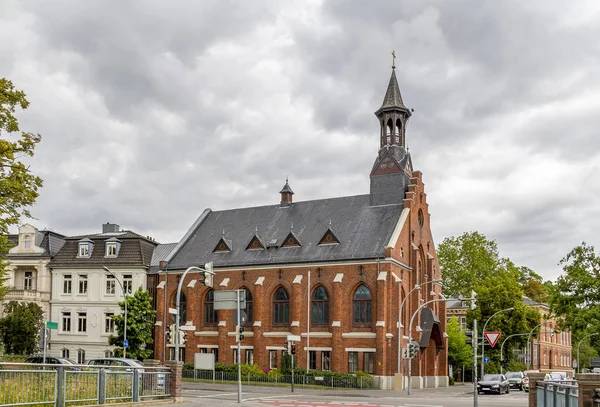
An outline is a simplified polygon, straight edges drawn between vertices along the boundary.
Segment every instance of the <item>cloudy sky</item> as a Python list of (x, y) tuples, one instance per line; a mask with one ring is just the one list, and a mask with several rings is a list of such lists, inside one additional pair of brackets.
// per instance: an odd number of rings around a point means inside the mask
[(279, 203), (279, 191), (288, 175), (297, 201), (368, 193), (370, 172), (378, 147), (378, 124), (373, 112), (380, 106), (391, 71), (391, 49), (397, 53), (397, 75), (406, 106), (416, 109), (406, 133), (415, 168), (423, 171), (436, 242), (474, 229), (497, 241), (501, 254), (552, 279), (561, 271), (556, 262), (581, 241), (600, 245), (599, 169), (600, 165), (600, 45), (600, 1), (449, 1), (227, 1), (4, 1), (0, 2), (0, 73), (26, 92), (32, 107), (19, 115), (22, 129), (44, 136), (30, 167), (46, 181), (34, 211), (34, 225), (70, 234), (97, 232), (107, 220), (164, 242), (178, 241), (204, 208), (220, 209)]

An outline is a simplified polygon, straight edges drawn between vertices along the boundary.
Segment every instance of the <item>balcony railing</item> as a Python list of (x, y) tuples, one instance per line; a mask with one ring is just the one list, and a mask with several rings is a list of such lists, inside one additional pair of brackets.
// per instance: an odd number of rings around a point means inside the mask
[(9, 288), (9, 294), (8, 292), (7, 296), (33, 297), (37, 296), (38, 291), (37, 290), (35, 286), (13, 286)]

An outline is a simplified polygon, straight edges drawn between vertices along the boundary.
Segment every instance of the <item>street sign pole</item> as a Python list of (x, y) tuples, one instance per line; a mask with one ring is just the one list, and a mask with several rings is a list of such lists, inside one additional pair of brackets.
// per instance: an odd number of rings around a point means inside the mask
[(47, 329), (45, 326), (43, 329), (43, 364), (47, 363), (46, 362), (46, 357), (47, 339)]
[(474, 395), (473, 406), (478, 407), (478, 393), (477, 384), (478, 378), (477, 367), (478, 363), (477, 358), (477, 346), (478, 348), (477, 341), (478, 334), (477, 327), (477, 320), (474, 320), (473, 323), (473, 377)]
[[(241, 370), (241, 341), (237, 341), (237, 352), (238, 374), (238, 403), (241, 403), (242, 399), (242, 393)], [(240, 298), (240, 293), (243, 290), (235, 290), (237, 295), (236, 294), (237, 300), (237, 322), (236, 331), (241, 327), (241, 321)]]

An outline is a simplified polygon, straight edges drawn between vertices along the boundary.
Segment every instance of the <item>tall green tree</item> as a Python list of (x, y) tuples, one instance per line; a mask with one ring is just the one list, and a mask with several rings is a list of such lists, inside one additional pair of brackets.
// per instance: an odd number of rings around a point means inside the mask
[(41, 141), (41, 135), (22, 131), (14, 114), (19, 109), (27, 109), (29, 105), (24, 92), (16, 89), (11, 81), (0, 77), (0, 300), (4, 297), (9, 289), (3, 285), (7, 278), (7, 263), (2, 256), (7, 252), (9, 245), (7, 236), (10, 225), (16, 225), (23, 216), (30, 217), (29, 207), (33, 204), (38, 196), (38, 189), (42, 187), (42, 179), (31, 173), (25, 159), (33, 156), (36, 145)]
[(43, 326), (43, 311), (39, 304), (13, 301), (11, 301), (4, 305), (4, 311), (6, 316), (0, 319), (0, 341), (2, 342), (5, 352), (9, 354), (30, 355), (36, 353), (39, 349), (40, 331)]
[(472, 364), (473, 350), (472, 346), (466, 343), (466, 335), (461, 330), (457, 317), (451, 317), (446, 326), (446, 332), (448, 336), (448, 363), (456, 369), (460, 368), (464, 365), (469, 366)]
[[(126, 355), (130, 358), (141, 360), (150, 357), (153, 353), (152, 346), (153, 342), (152, 335), (156, 312), (152, 306), (152, 298), (149, 292), (139, 287), (137, 291), (131, 296), (127, 296), (127, 334), (128, 346)], [(117, 333), (116, 337), (112, 334), (109, 338), (109, 344), (117, 347), (115, 350), (115, 356), (119, 357), (123, 355), (124, 327), (124, 315), (125, 301), (118, 303), (123, 314), (113, 316)]]
[[(600, 253), (596, 253), (595, 248), (583, 242), (582, 244), (572, 249), (559, 263), (563, 268), (563, 272), (558, 278), (550, 290), (550, 306), (554, 313), (562, 316), (562, 327), (567, 327), (573, 332), (573, 345), (590, 332), (600, 332)], [(590, 338), (593, 347), (600, 350), (600, 334)]]
[(465, 233), (458, 237), (449, 237), (444, 239), (437, 249), (438, 260), (440, 265), (445, 295), (456, 297), (460, 294), (467, 296), (477, 287), (479, 281), (496, 273), (499, 267), (500, 259), (496, 243), (488, 239), (477, 231)]

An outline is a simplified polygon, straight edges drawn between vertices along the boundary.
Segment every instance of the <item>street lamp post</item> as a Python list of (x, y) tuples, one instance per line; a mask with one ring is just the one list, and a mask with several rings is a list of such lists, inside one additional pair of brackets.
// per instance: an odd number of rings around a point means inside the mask
[(180, 314), (180, 298), (183, 281), (184, 281), (187, 274), (191, 271), (197, 271), (205, 275), (205, 282), (207, 278), (206, 273), (211, 273), (211, 280), (214, 273), (212, 270), (203, 269), (195, 266), (190, 266), (185, 270), (180, 279), (178, 285), (176, 297), (176, 308), (177, 312), (175, 320), (175, 360), (179, 362), (179, 342)]
[[(491, 319), (498, 314), (505, 312), (512, 311), (514, 310), (514, 306), (509, 308), (498, 311), (490, 316), (484, 324), (482, 333), (485, 333), (487, 324), (488, 324)], [(485, 342), (485, 338), (482, 338), (481, 353), (481, 376), (483, 379), (484, 371), (484, 358)]]
[(124, 297), (124, 301), (125, 305), (124, 310), (124, 330), (123, 353), (123, 357), (126, 357), (126, 353), (127, 345), (126, 347), (127, 339), (127, 293), (125, 290), (123, 285), (116, 276), (108, 267), (104, 266), (103, 265), (103, 269), (113, 276), (115, 279), (119, 284), (122, 290)]
[(500, 355), (501, 367), (500, 365), (501, 375), (503, 372), (502, 364), (503, 356), (503, 347), (506, 341), (510, 338), (516, 336), (525, 336), (530, 335), (527, 333), (522, 333), (518, 334), (512, 334), (505, 338), (502, 343), (501, 346), (501, 351)]
[[(419, 311), (427, 305), (431, 303), (438, 302), (445, 302), (455, 300), (453, 299), (442, 298), (440, 299), (436, 299), (428, 301), (418, 307), (411, 317), (409, 328), (409, 342), (412, 342), (412, 326), (415, 318)], [(410, 396), (411, 384), (412, 363), (409, 361), (408, 367), (408, 381), (407, 392)]]
[[(403, 299), (399, 308), (398, 325), (398, 361), (397, 372), (402, 375), (403, 369), (402, 360), (401, 344), (404, 332), (403, 329), (402, 318), (404, 305), (406, 301), (409, 297), (414, 291), (419, 290), (424, 286), (431, 283), (438, 283), (442, 281), (441, 279), (434, 279), (421, 284), (416, 284), (406, 295), (404, 299)], [(402, 380), (402, 384), (404, 387), (404, 380)], [(400, 290), (399, 288), (399, 299), (400, 297)]]
[(589, 337), (600, 334), (599, 332), (595, 332), (597, 333), (592, 333), (585, 336), (578, 342), (577, 349), (577, 373), (580, 373), (581, 367), (581, 362), (579, 353), (580, 349), (580, 346), (583, 341)]
[(528, 369), (529, 368), (531, 368), (531, 362), (532, 356), (531, 358), (532, 353), (530, 349), (531, 336), (536, 329), (546, 322), (547, 321), (542, 321), (542, 322), (535, 326), (531, 331), (528, 336), (527, 346), (526, 350), (527, 360), (526, 360)]

